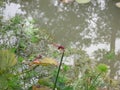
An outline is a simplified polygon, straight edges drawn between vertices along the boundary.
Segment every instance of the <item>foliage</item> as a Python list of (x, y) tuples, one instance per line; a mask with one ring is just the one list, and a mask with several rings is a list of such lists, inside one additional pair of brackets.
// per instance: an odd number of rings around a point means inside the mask
[(0, 88), (1, 90), (5, 90), (9, 88), (9, 90), (11, 90), (15, 89), (19, 90), (20, 88), (18, 83), (16, 83), (18, 79), (18, 77), (14, 77), (14, 74), (12, 74), (16, 72), (13, 71), (13, 69), (15, 66), (17, 62), (16, 55), (12, 52), (8, 50), (0, 50), (0, 85), (1, 83)]
[(15, 77), (13, 73), (15, 72), (7, 72), (0, 75), (0, 89), (3, 90), (22, 90), (22, 87), (20, 87), (20, 82), (18, 81), (20, 81), (19, 78), (20, 77)]
[(58, 66), (58, 62), (55, 60), (51, 58), (46, 57), (46, 58), (41, 59), (43, 60), (38, 60), (38, 59), (33, 61), (31, 64), (41, 65), (44, 66), (53, 65)]
[[(35, 27), (34, 24), (34, 20), (27, 18), (29, 19), (23, 19), (23, 17), (16, 15), (18, 16), (16, 16), (9, 20), (3, 23), (2, 27), (0, 29), (1, 33), (2, 32), (0, 36), (2, 37), (1, 43), (0, 45), (2, 49), (2, 47), (7, 48), (12, 48), (16, 49), (15, 52), (18, 55), (24, 57), (30, 56), (30, 55), (38, 53), (42, 51), (42, 53), (44, 49), (41, 48), (46, 47), (47, 47), (46, 44), (47, 43), (51, 40), (51, 38), (49, 34), (47, 34), (45, 30), (41, 30)], [(37, 50), (34, 50), (35, 49)]]
[[(0, 55), (1, 60), (0, 61), (0, 72), (2, 73), (0, 77), (2, 78), (2, 74), (4, 77), (3, 80), (5, 83), (3, 81), (3, 83), (0, 88), (2, 90), (4, 90), (4, 88), (9, 88), (9, 90), (13, 90), (18, 87), (18, 89), (16, 90), (21, 90), (27, 88), (35, 82), (36, 81), (32, 78), (37, 78), (35, 79), (39, 78), (35, 76), (37, 76), (41, 77), (41, 76), (43, 73), (38, 74), (38, 71), (32, 71), (38, 67), (33, 67), (29, 66), (29, 63), (28, 64), (24, 64), (23, 61), (29, 62), (28, 58), (29, 60), (29, 58), (34, 55), (35, 56), (42, 52), (43, 53), (45, 52), (42, 50), (46, 50), (43, 47), (45, 46), (47, 49), (47, 45), (48, 41), (51, 41), (51, 39), (49, 35), (47, 34), (45, 30), (41, 30), (37, 28), (33, 25), (34, 21), (35, 20), (29, 19), (25, 19), (22, 17), (17, 15), (17, 16), (14, 17), (7, 21), (2, 22), (2, 26), (0, 28), (0, 48), (1, 48)], [(3, 70), (6, 70), (6, 73), (3, 74)], [(16, 60), (16, 56), (18, 59), (18, 63)], [(14, 66), (15, 64), (15, 68), (11, 68)], [(34, 59), (33, 57), (32, 61)], [(1, 84), (2, 82), (2, 81), (0, 82)], [(17, 64), (15, 63), (17, 62)], [(39, 68), (41, 68), (40, 66)], [(32, 79), (32, 83), (31, 81)], [(26, 86), (27, 83), (27, 87)]]
[(115, 55), (114, 51), (111, 51), (106, 54), (105, 55), (106, 59), (111, 60), (115, 60)]
[(99, 70), (102, 70), (103, 72), (101, 73), (100, 71), (100, 73), (94, 69), (90, 70), (92, 69), (86, 70), (86, 72), (75, 82), (74, 86), (74, 90), (79, 90), (77, 89), (86, 90), (95, 90), (99, 87), (103, 87), (107, 84), (106, 83), (104, 80), (103, 73), (104, 71), (106, 69), (103, 69), (105, 65), (104, 66), (100, 65), (97, 66), (101, 69)]
[(0, 74), (7, 70), (13, 66), (17, 63), (17, 60), (15, 54), (7, 50), (0, 50)]
[[(1, 34), (0, 35), (0, 41), (2, 42), (0, 45), (1, 49), (0, 54), (1, 61), (0, 59), (0, 72), (2, 73), (4, 69), (5, 70), (6, 70), (5, 74), (0, 74), (0, 84), (1, 82), (0, 89), (2, 90), (6, 89), (13, 90), (26, 90), (31, 87), (35, 85), (48, 86), (46, 87), (53, 88), (58, 68), (57, 66), (58, 66), (60, 61), (59, 60), (61, 56), (61, 51), (65, 51), (65, 55), (64, 59), (63, 60), (72, 56), (73, 62), (74, 62), (72, 66), (70, 65), (62, 64), (62, 66), (56, 87), (57, 87), (57, 90), (96, 90), (97, 87), (105, 86), (104, 76), (105, 76), (108, 70), (108, 69), (107, 65), (103, 64), (96, 65), (95, 61), (90, 59), (86, 52), (80, 48), (68, 48), (65, 50), (64, 46), (56, 45), (57, 44), (51, 45), (48, 43), (52, 41), (49, 34), (47, 34), (45, 30), (41, 29), (35, 27), (34, 23), (35, 21), (31, 19), (24, 19), (23, 17), (17, 16), (7, 21), (2, 24), (2, 27), (0, 27)], [(107, 58), (112, 58), (114, 54), (113, 53), (109, 53), (108, 55), (107, 53)], [(44, 57), (39, 58), (37, 57), (41, 55)], [(58, 52), (57, 50), (62, 50)]]
[(72, 76), (72, 82), (73, 90), (96, 90), (97, 88), (106, 86), (106, 83), (104, 79), (105, 79), (105, 75), (107, 75), (108, 67), (106, 64), (99, 64), (97, 65), (94, 59), (90, 59), (88, 55), (87, 56), (86, 52), (79, 48), (75, 49), (77, 48), (71, 48), (69, 49), (67, 54), (70, 55), (70, 54), (74, 55), (74, 68), (70, 71), (73, 72), (73, 73), (74, 74), (70, 73)]
[[(70, 80), (70, 78), (68, 76), (69, 73), (68, 72), (70, 69), (70, 67), (66, 65), (63, 64), (62, 67), (64, 68), (61, 68), (60, 73), (58, 78), (57, 85), (56, 86), (57, 90), (73, 90), (72, 86), (69, 84)], [(56, 68), (52, 74), (52, 78), (55, 83), (55, 78), (53, 77), (56, 77), (57, 73), (58, 68), (57, 70)]]
[(97, 67), (98, 71), (100, 71), (102, 73), (106, 73), (108, 70), (108, 66), (105, 64), (99, 64)]

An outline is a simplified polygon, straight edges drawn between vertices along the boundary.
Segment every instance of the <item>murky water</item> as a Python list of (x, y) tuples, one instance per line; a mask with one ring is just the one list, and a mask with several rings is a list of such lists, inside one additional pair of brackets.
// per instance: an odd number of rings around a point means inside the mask
[[(115, 3), (119, 1), (120, 0), (92, 0), (92, 2), (87, 4), (82, 5), (75, 2), (68, 4), (63, 4), (59, 2), (56, 0), (6, 0), (5, 5), (3, 9), (2, 15), (4, 20), (12, 17), (16, 14), (21, 14), (25, 16), (26, 17), (33, 18), (36, 22), (39, 27), (45, 29), (53, 36), (54, 36), (55, 42), (60, 43), (65, 46), (79, 47), (87, 51), (88, 54), (92, 57), (98, 57), (92, 54), (94, 53), (92, 52), (104, 49), (108, 51), (112, 50), (115, 51), (117, 57), (117, 62), (111, 62), (110, 66), (116, 65), (116, 63), (118, 63), (116, 68), (119, 69), (120, 61), (120, 12), (120, 8), (115, 7)], [(116, 72), (113, 72), (118, 74), (118, 71), (114, 70), (112, 70)]]

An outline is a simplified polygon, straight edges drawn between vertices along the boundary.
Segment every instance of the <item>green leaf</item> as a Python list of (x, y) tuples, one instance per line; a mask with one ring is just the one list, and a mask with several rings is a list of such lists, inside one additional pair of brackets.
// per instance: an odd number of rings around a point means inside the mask
[(89, 0), (74, 0), (77, 2), (81, 4), (89, 3), (91, 1)]
[(32, 44), (33, 43), (35, 43), (39, 42), (39, 39), (37, 37), (33, 36), (31, 39)]
[(19, 44), (19, 48), (22, 49), (26, 48), (25, 42), (23, 41), (22, 40)]
[(63, 67), (64, 71), (68, 71), (70, 69), (69, 66), (65, 65)]
[(111, 52), (109, 52), (105, 55), (106, 59), (110, 60), (114, 60), (115, 58), (115, 54), (112, 50)]
[(18, 61), (22, 62), (24, 59), (23, 57), (19, 56), (18, 59)]
[(14, 52), (15, 54), (16, 48), (10, 48), (10, 50), (13, 54)]
[(99, 64), (97, 67), (98, 71), (103, 72), (104, 72), (104, 73), (108, 71), (108, 66), (105, 64)]

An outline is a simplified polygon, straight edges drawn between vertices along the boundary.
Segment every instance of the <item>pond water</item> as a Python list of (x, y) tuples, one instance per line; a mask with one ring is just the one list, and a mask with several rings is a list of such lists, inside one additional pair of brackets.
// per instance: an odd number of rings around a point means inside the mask
[[(96, 51), (99, 51), (103, 49), (107, 51), (113, 50), (116, 54), (119, 57), (120, 55), (120, 8), (116, 7), (115, 4), (120, 0), (91, 0), (93, 1), (87, 4), (79, 4), (75, 2), (69, 4), (65, 4), (61, 3), (57, 0), (6, 0), (5, 5), (3, 9), (2, 15), (4, 20), (8, 19), (16, 15), (17, 14), (21, 14), (25, 16), (26, 17), (33, 18), (36, 22), (38, 27), (39, 27), (48, 31), (54, 38), (55, 42), (59, 43), (65, 46), (65, 47), (72, 46), (70, 47), (82, 48), (82, 49), (87, 51), (91, 58), (95, 57), (96, 56), (92, 54)], [(119, 59), (118, 57), (118, 61), (116, 61), (118, 70), (120, 67), (119, 68), (120, 63), (117, 63), (120, 61), (120, 57)], [(112, 62), (113, 64), (111, 66), (116, 64)]]

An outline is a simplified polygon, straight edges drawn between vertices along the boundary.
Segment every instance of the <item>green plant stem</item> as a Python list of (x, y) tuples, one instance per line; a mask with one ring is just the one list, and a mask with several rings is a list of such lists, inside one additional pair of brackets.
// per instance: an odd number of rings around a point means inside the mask
[(92, 90), (94, 86), (95, 82), (102, 73), (99, 73), (95, 78), (91, 86), (90, 86), (89, 90)]
[(64, 55), (64, 51), (63, 51), (60, 63), (57, 74), (56, 79), (55, 81), (53, 90), (55, 90), (58, 78), (60, 70), (62, 63)]

